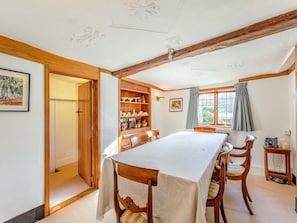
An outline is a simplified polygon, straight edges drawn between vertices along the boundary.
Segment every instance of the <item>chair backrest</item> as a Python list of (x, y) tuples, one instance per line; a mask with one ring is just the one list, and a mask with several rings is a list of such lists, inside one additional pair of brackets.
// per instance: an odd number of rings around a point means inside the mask
[(245, 174), (247, 174), (249, 172), (251, 159), (251, 150), (253, 147), (254, 142), (256, 139), (256, 137), (252, 135), (247, 135), (245, 141), (245, 146), (246, 152), (244, 154), (246, 155), (246, 159), (243, 165), (244, 166), (246, 170), (245, 169)]
[[(118, 223), (121, 216), (125, 210), (129, 210), (135, 213), (145, 212), (147, 215), (147, 223), (153, 223), (152, 204), (152, 186), (158, 186), (158, 178), (159, 170), (145, 168), (134, 166), (128, 164), (122, 163), (114, 159), (112, 159), (113, 166), (114, 170), (114, 204)], [(147, 192), (148, 190), (147, 197), (147, 203), (145, 207), (140, 207), (134, 203), (133, 199), (129, 196), (123, 198), (119, 193), (118, 180), (118, 176), (120, 176), (127, 179), (139, 183), (148, 185)], [(125, 208), (123, 209), (121, 208), (121, 204)]]
[(202, 132), (215, 133), (216, 132), (216, 128), (208, 127), (195, 127), (194, 130), (194, 132)]
[(256, 137), (252, 135), (247, 135), (245, 139), (245, 145), (241, 147), (233, 147), (234, 151), (239, 151), (239, 153), (230, 154), (230, 158), (231, 156), (233, 160), (235, 158), (240, 158), (240, 159), (244, 158), (244, 159), (241, 164), (241, 166), (243, 166), (245, 168), (243, 173), (241, 174), (245, 176), (248, 174), (248, 173), (250, 169), (251, 157), (251, 150), (253, 147), (254, 142), (256, 139)]
[(148, 135), (145, 133), (138, 133), (140, 134), (135, 134), (130, 137), (131, 148), (133, 148), (144, 144), (148, 142)]
[(151, 142), (151, 141), (159, 139), (159, 136), (160, 134), (158, 129), (150, 129), (152, 130), (148, 130), (147, 133), (148, 137), (148, 141)]
[(216, 197), (217, 199), (221, 199), (223, 195), (224, 191), (225, 184), (227, 176), (226, 173), (226, 168), (228, 164), (228, 158), (233, 148), (232, 144), (225, 142), (224, 146), (223, 147), (218, 156), (217, 161), (215, 166), (215, 170), (213, 174), (212, 179), (213, 179), (219, 182), (219, 187), (220, 185), (219, 191)]

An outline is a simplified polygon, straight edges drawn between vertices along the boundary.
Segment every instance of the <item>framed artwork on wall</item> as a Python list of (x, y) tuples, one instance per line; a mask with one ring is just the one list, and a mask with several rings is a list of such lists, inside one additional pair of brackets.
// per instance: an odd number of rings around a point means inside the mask
[(182, 112), (183, 110), (183, 98), (171, 98), (173, 99), (169, 99), (169, 111), (172, 112)]
[(6, 111), (29, 112), (29, 101), (30, 79), (30, 74), (22, 72), (4, 69), (0, 68), (0, 111), (4, 112)]

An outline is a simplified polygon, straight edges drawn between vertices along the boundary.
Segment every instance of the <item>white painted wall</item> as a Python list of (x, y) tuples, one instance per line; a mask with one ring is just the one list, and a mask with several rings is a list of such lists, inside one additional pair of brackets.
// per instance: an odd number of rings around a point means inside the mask
[(0, 194), (0, 223), (8, 220), (31, 209), (44, 204), (44, 66), (33, 62), (10, 56), (0, 53), (0, 67), (2, 68), (25, 72), (31, 74), (30, 79), (30, 112), (1, 112), (0, 115), (0, 173), (1, 177)]
[[(166, 129), (164, 125), (165, 123), (163, 120), (163, 113), (165, 108), (166, 100), (164, 92), (158, 90), (152, 89), (151, 90), (151, 128), (154, 129), (156, 128), (159, 129), (160, 135), (160, 137), (164, 136), (165, 130)], [(163, 97), (165, 98), (161, 98), (158, 102), (156, 99), (157, 96)]]
[(69, 81), (54, 78), (50, 78), (50, 162), (50, 171), (54, 173), (55, 169), (67, 164), (75, 162), (78, 160), (78, 142), (77, 138), (78, 132), (78, 119), (76, 111), (78, 110), (78, 97), (77, 93), (78, 89), (77, 84)]
[[(293, 71), (292, 75), (273, 78), (263, 79), (248, 82), (248, 89), (256, 131), (250, 132), (248, 133), (255, 135), (257, 139), (254, 144), (254, 148), (252, 152), (252, 164), (251, 173), (259, 175), (264, 175), (264, 159), (263, 144), (265, 137), (277, 137), (279, 138), (283, 136), (283, 131), (290, 129), (293, 134), (289, 137), (292, 153), (291, 157), (292, 163), (291, 165), (295, 173), (295, 161), (296, 141), (295, 137), (296, 133), (295, 124), (296, 115), (295, 106), (295, 77)], [(188, 108), (189, 90), (181, 90), (183, 91), (164, 92), (165, 98), (162, 102), (162, 106), (161, 110), (163, 115), (158, 119), (164, 122), (160, 125), (164, 126), (163, 135), (167, 135), (178, 131), (185, 130), (187, 112)], [(168, 102), (170, 98), (178, 98), (183, 97), (183, 112), (168, 112)], [(228, 132), (230, 132), (229, 141), (236, 146), (240, 146), (248, 132), (236, 132), (229, 129)], [(270, 160), (272, 169), (282, 170), (284, 167), (284, 158), (276, 156), (270, 158)], [(157, 111), (152, 112), (157, 113)]]
[[(186, 124), (188, 105), (189, 99), (190, 93), (189, 95), (189, 90), (182, 90), (180, 91), (164, 92), (165, 97), (162, 101), (163, 105), (162, 111), (163, 115), (164, 129), (164, 136), (173, 133), (177, 131), (186, 131)], [(183, 100), (183, 108), (182, 112), (169, 112), (169, 100), (173, 98), (182, 98)]]
[(109, 74), (101, 73), (100, 80), (101, 84), (100, 93), (101, 99), (100, 103), (101, 115), (101, 158), (102, 160), (105, 156), (117, 153), (118, 149), (118, 120), (119, 116), (118, 97), (119, 93), (118, 86), (118, 79)]

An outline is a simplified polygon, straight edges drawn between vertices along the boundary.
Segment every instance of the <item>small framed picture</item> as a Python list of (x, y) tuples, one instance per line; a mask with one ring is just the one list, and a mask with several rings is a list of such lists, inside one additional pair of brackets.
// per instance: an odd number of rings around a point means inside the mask
[(172, 112), (182, 112), (183, 110), (183, 98), (171, 98), (173, 99), (169, 99), (169, 111)]
[(30, 79), (30, 75), (31, 74), (22, 72), (16, 71), (8, 70), (0, 68), (0, 111), (15, 111), (28, 112), (29, 110), (29, 95)]

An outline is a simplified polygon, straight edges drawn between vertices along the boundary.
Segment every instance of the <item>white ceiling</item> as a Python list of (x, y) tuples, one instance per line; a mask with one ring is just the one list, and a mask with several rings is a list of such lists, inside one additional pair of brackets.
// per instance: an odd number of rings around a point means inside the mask
[[(44, 50), (72, 59), (114, 71), (148, 60), (167, 53), (169, 48), (180, 49), (244, 27), (289, 11), (297, 9), (297, 0), (291, 0), (171, 0), (32, 0), (0, 0), (0, 25), (1, 35), (24, 42)], [(297, 28), (246, 43), (194, 57), (176, 61), (130, 76), (130, 78), (155, 85), (165, 90), (198, 86), (204, 87), (213, 85), (232, 83), (241, 78), (262, 74), (275, 73), (285, 70), (292, 65), (294, 59), (293, 48), (297, 42)]]

